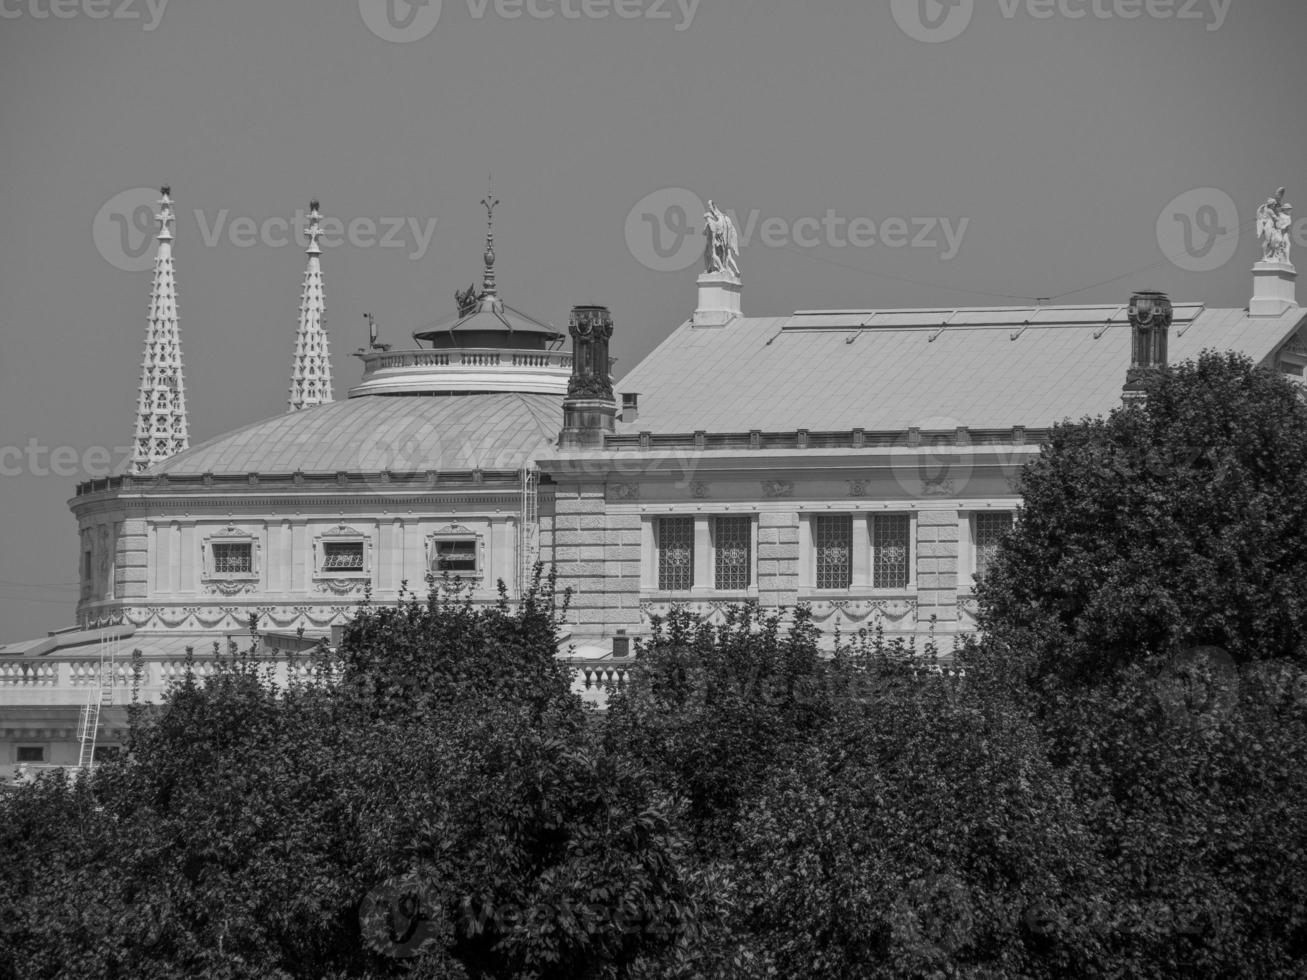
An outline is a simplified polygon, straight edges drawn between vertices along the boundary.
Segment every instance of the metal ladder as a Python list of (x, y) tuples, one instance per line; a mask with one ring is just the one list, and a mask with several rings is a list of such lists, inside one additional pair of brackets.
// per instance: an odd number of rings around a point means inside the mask
[(120, 640), (116, 635), (111, 638), (102, 635), (100, 639), (98, 668), (96, 680), (81, 711), (78, 736), (79, 744), (79, 771), (90, 771), (93, 767), (102, 706), (113, 703), (113, 682), (116, 671)]
[(521, 503), (518, 527), (517, 555), (517, 594), (519, 598), (523, 597), (530, 585), (539, 553), (538, 472), (529, 466), (521, 470)]

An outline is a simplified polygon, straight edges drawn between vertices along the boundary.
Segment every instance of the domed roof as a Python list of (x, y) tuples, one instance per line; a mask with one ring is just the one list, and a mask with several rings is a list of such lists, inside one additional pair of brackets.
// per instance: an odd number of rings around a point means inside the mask
[(360, 397), (268, 418), (206, 441), (149, 469), (151, 474), (184, 475), (330, 473), (517, 471), (555, 444), (562, 422), (562, 396), (538, 393), (500, 392), (393, 397), (382, 396)]

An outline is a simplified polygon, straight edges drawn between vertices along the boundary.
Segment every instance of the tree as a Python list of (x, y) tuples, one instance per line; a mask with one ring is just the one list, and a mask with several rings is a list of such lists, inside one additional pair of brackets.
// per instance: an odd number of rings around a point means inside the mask
[[(439, 592), (383, 610), (361, 607), (338, 652), (320, 651), (293, 671), (308, 678), (279, 688), (267, 664), (249, 652), (225, 658), (211, 677), (188, 676), (157, 713), (136, 713), (125, 757), (74, 783), (48, 777), (0, 802), (0, 851), (8, 859), (0, 880), (4, 936), (0, 976), (63, 977), (369, 978), (390, 976), (571, 978), (619, 976), (642, 953), (672, 945), (691, 917), (668, 821), (654, 806), (647, 774), (605, 754), (588, 732), (589, 719), (555, 662), (558, 609), (551, 580), (534, 588), (521, 607), (473, 608), (464, 598)], [(53, 849), (26, 837), (41, 826), (55, 827)]]
[(1145, 406), (1120, 408), (1106, 418), (1057, 425), (1041, 455), (1027, 466), (1022, 479), (1023, 508), (979, 592), (982, 628), (1031, 651), (1034, 676), (1072, 684), (1100, 679), (1128, 662), (1162, 665), (1182, 650), (1208, 645), (1226, 649), (1236, 664), (1280, 657), (1307, 664), (1307, 406), (1297, 385), (1236, 355), (1209, 353), (1151, 379)]

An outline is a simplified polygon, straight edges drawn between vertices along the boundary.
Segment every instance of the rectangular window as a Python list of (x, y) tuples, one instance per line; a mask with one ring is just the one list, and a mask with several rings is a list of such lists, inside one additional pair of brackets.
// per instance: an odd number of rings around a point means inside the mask
[(88, 584), (94, 579), (94, 569), (93, 552), (88, 550), (83, 553), (83, 580)]
[(907, 587), (910, 579), (910, 565), (911, 547), (910, 542), (911, 520), (910, 515), (875, 515), (872, 519), (872, 567), (873, 589), (902, 589)]
[(327, 572), (362, 572), (364, 568), (362, 542), (325, 542), (323, 546), (323, 554), (322, 571)]
[(98, 745), (94, 747), (93, 756), (93, 761), (97, 763), (107, 762), (116, 759), (120, 756), (121, 752), (120, 746), (114, 745)]
[(986, 512), (974, 514), (975, 570), (976, 577), (981, 577), (985, 575), (995, 557), (1000, 540), (1012, 528), (1013, 516), (1010, 512)]
[(751, 518), (747, 516), (725, 516), (713, 518), (712, 528), (715, 564), (715, 588), (719, 590), (739, 591), (748, 589), (751, 584), (752, 555), (751, 550)]
[(215, 576), (251, 574), (253, 570), (252, 559), (252, 545), (247, 542), (216, 542), (212, 544), (213, 558), (213, 571)]
[(45, 746), (18, 746), (16, 760), (19, 763), (43, 763), (45, 760)]
[(695, 523), (693, 517), (663, 517), (657, 521), (658, 589), (665, 591), (688, 591), (693, 588), (694, 578)]
[(851, 515), (822, 515), (812, 518), (811, 526), (813, 547), (816, 560), (815, 584), (817, 589), (848, 589), (852, 581), (852, 553), (853, 523)]
[(476, 575), (478, 571), (477, 564), (477, 541), (473, 539), (462, 539), (458, 540), (438, 540), (434, 541), (432, 569), (433, 574), (440, 576), (447, 574), (451, 576), (467, 577)]

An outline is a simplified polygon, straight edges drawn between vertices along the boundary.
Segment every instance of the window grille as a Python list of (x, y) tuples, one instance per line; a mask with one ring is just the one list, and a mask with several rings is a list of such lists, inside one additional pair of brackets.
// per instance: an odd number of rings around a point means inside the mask
[(910, 543), (910, 515), (877, 515), (873, 517), (872, 531), (873, 559), (873, 587), (879, 589), (899, 589), (907, 587), (910, 577), (909, 565), (911, 552)]
[(658, 582), (660, 591), (689, 591), (694, 585), (694, 518), (669, 517), (658, 519)]
[(363, 542), (332, 542), (323, 544), (323, 560), (322, 567), (323, 571), (346, 572), (363, 572)]
[(852, 517), (848, 515), (823, 515), (812, 518), (812, 537), (816, 560), (816, 588), (821, 589), (848, 589), (851, 584), (852, 562)]
[(713, 530), (715, 553), (715, 587), (719, 590), (745, 590), (751, 585), (751, 518), (746, 516), (714, 517)]
[(981, 577), (987, 573), (996, 555), (1000, 539), (1012, 528), (1013, 516), (1008, 512), (979, 513), (974, 516), (975, 528), (975, 575)]
[(17, 746), (16, 762), (21, 763), (41, 763), (45, 761), (45, 748), (42, 746)]
[(432, 570), (437, 575), (449, 574), (466, 577), (477, 573), (477, 543), (475, 539), (464, 539), (460, 540), (440, 540), (435, 542)]
[(212, 546), (214, 575), (248, 574), (252, 573), (252, 549), (250, 543), (239, 543), (233, 542), (219, 543), (215, 542)]

